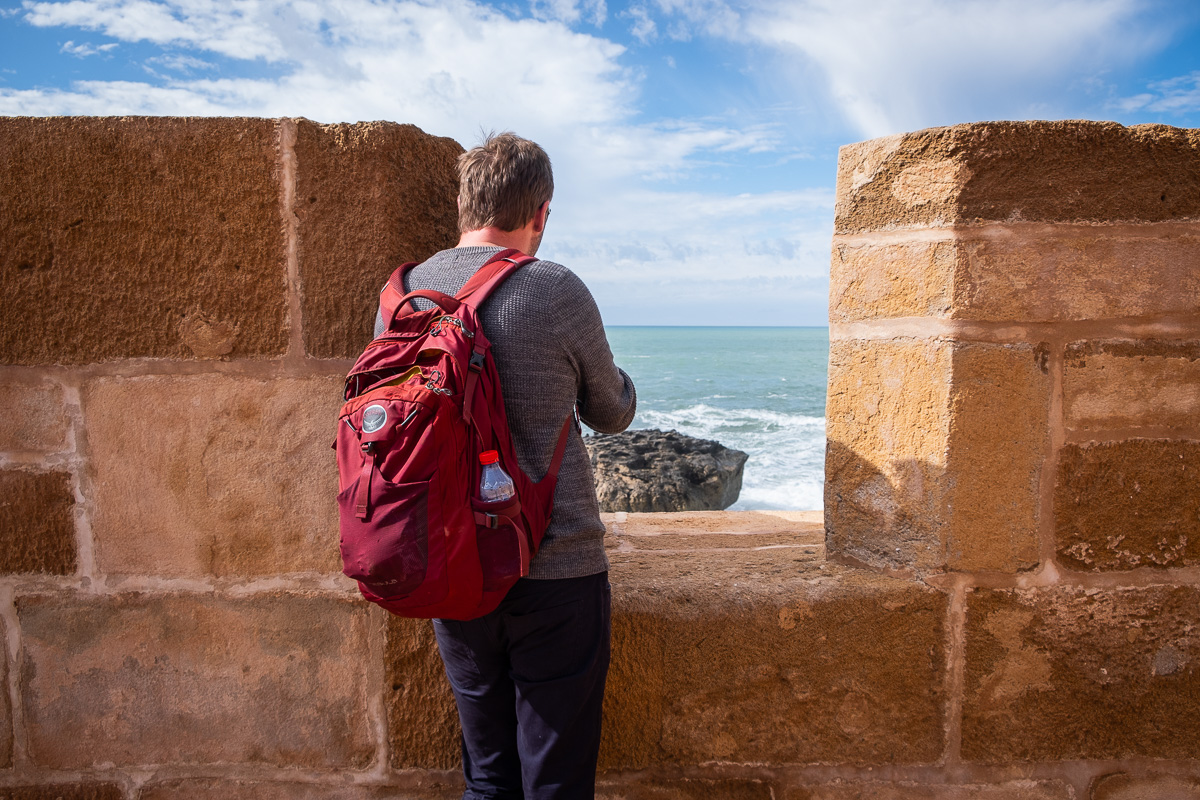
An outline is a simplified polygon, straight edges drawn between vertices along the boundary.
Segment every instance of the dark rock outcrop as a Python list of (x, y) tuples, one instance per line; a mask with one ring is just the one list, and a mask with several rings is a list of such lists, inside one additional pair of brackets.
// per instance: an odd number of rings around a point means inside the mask
[(644, 429), (615, 434), (597, 434), (584, 438), (593, 468), (601, 511), (655, 512), (713, 510), (723, 510), (736, 502), (740, 492), (744, 464), (748, 457), (746, 453), (727, 448), (715, 441), (693, 438), (671, 431)]

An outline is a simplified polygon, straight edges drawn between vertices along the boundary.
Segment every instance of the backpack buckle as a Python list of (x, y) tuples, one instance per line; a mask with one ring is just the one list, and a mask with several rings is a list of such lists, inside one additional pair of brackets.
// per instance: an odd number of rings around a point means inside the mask
[(494, 514), (485, 512), (484, 516), (487, 520), (486, 525), (489, 529), (497, 529), (499, 526), (499, 517)]
[(477, 372), (481, 372), (483, 368), (485, 360), (485, 353), (479, 350), (474, 350), (471, 355), (468, 366), (470, 370)]

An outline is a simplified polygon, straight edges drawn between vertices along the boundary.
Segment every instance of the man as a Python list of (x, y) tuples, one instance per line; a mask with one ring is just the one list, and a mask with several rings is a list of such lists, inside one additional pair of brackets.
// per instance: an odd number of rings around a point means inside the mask
[[(558, 478), (551, 521), (527, 578), (519, 581), (493, 613), (472, 621), (434, 620), (435, 633), (462, 722), (466, 798), (586, 798), (594, 794), (603, 694), (609, 660), (610, 596), (601, 524), (589, 459), (579, 433), (572, 428)], [(539, 260), (517, 270), (479, 309), (481, 324), (492, 346), (519, 465), (534, 481), (547, 470), (564, 420), (576, 406), (583, 421), (597, 431), (618, 433), (634, 418), (636, 395), (630, 378), (615, 366), (596, 304), (583, 282), (563, 265)], [(405, 290), (432, 289), (453, 295), (498, 249), (511, 248), (535, 256), (549, 217), (553, 183), (550, 160), (539, 145), (510, 133), (494, 134), (458, 159), (460, 243), (454, 248), (440, 252), (408, 273)], [(377, 315), (375, 335), (382, 333), (382, 317)]]

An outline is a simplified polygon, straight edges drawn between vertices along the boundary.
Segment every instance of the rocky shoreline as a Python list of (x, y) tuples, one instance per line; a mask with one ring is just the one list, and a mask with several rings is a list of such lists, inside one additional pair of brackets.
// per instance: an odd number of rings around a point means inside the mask
[(686, 436), (673, 430), (639, 429), (616, 434), (596, 434), (584, 437), (593, 470), (601, 512), (654, 512), (724, 510), (737, 501), (740, 492), (744, 465), (748, 457), (746, 453), (723, 446), (719, 442)]

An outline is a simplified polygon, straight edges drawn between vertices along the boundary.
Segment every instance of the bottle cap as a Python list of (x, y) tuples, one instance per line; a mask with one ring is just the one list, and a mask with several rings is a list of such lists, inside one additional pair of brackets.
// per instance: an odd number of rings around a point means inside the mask
[(479, 458), (479, 462), (484, 465), (491, 464), (498, 462), (498, 452), (494, 450), (491, 450), (480, 453)]

